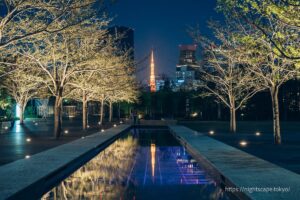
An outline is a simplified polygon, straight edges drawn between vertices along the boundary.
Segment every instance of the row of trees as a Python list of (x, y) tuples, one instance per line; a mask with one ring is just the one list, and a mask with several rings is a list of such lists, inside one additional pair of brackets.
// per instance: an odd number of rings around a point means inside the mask
[(61, 136), (62, 116), (62, 104), (64, 98), (80, 101), (83, 105), (83, 129), (87, 129), (87, 106), (89, 101), (96, 101), (101, 103), (101, 115), (100, 123), (102, 123), (103, 109), (104, 102), (132, 101), (136, 99), (136, 88), (133, 74), (134, 70), (134, 64), (130, 56), (131, 49), (122, 49), (118, 43), (120, 39), (110, 35), (106, 29), (111, 20), (101, 13), (107, 3), (103, 1), (85, 1), (77, 0), (67, 1), (20, 0), (16, 1), (5, 1), (3, 7), (7, 12), (1, 20), (0, 46), (1, 60), (1, 87), (5, 88), (18, 104), (22, 113), (19, 121), (23, 124), (23, 113), (28, 100), (32, 98), (44, 98), (55, 97), (54, 110), (54, 134), (57, 139)]
[(200, 95), (204, 96), (214, 95), (221, 102), (230, 109), (230, 131), (236, 132), (236, 111), (240, 108), (252, 97), (259, 91), (269, 90), (272, 101), (274, 132), (274, 140), (276, 144), (280, 144), (281, 140), (279, 110), (278, 93), (281, 86), (287, 81), (296, 78), (299, 73), (300, 59), (299, 44), (300, 34), (299, 17), (300, 6), (299, 1), (293, 0), (269, 0), (263, 1), (251, 0), (247, 1), (237, 0), (218, 0), (218, 9), (224, 13), (226, 22), (221, 25), (216, 22), (211, 22), (210, 26), (213, 30), (215, 38), (211, 40), (202, 36), (197, 30), (192, 32), (195, 40), (203, 47), (205, 54), (206, 64), (201, 70), (201, 82), (200, 86), (206, 90)]

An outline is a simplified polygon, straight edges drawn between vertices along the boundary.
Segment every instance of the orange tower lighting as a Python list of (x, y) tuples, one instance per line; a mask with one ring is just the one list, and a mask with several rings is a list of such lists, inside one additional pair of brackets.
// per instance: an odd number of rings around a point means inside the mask
[(153, 49), (151, 53), (151, 57), (150, 72), (150, 91), (152, 92), (156, 92), (156, 87), (155, 78), (155, 74), (154, 67), (155, 69), (154, 58), (154, 54)]

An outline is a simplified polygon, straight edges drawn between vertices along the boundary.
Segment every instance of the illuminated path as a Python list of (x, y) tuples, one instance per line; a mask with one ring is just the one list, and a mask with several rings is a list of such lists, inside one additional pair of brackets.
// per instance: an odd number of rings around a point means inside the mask
[[(220, 173), (219, 176), (223, 175), (225, 185), (235, 186), (241, 188), (251, 188), (255, 187), (260, 188), (271, 188), (277, 190), (277, 192), (245, 192), (246, 195), (252, 199), (298, 199), (300, 195), (300, 175), (285, 169), (266, 161), (256, 157), (230, 146), (197, 132), (183, 126), (168, 126), (173, 134), (179, 137), (182, 142), (187, 144), (187, 147), (197, 154), (199, 159), (208, 161), (211, 166), (213, 166)], [(287, 192), (278, 192), (279, 187), (288, 189)]]

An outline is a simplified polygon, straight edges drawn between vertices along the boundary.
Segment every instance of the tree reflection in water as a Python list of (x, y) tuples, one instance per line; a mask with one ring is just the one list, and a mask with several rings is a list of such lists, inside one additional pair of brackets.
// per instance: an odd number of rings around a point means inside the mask
[(42, 200), (55, 199), (104, 199), (114, 199), (122, 197), (125, 193), (129, 174), (134, 164), (138, 144), (136, 139), (131, 136), (129, 136), (123, 139), (119, 139), (98, 155), (63, 181), (56, 187), (42, 197)]

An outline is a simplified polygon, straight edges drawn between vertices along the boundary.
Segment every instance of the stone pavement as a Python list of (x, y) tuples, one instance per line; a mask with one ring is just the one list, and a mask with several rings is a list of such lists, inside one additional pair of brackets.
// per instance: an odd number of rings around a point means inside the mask
[(0, 167), (0, 199), (35, 199), (39, 198), (56, 184), (93, 157), (110, 144), (117, 138), (119, 134), (124, 133), (129, 130), (130, 125), (119, 125), (119, 126), (109, 129), (104, 132), (99, 132), (74, 141), (31, 156), (30, 158), (18, 160)]
[(81, 125), (80, 119), (63, 119), (63, 133), (60, 139), (56, 140), (53, 136), (53, 119), (44, 120), (40, 119), (27, 119), (24, 125), (20, 125), (17, 120), (12, 129), (8, 130), (0, 129), (0, 165), (3, 165), (12, 162), (16, 160), (25, 158), (26, 155), (32, 155), (46, 150), (69, 142), (82, 137), (96, 132), (102, 129), (102, 128), (106, 129), (112, 126), (112, 124), (107, 124), (101, 127), (97, 125), (96, 121), (90, 118), (90, 127), (87, 131), (83, 131)]
[(220, 173), (225, 184), (234, 184), (234, 188), (227, 188), (232, 191), (243, 190), (242, 192), (247, 195), (248, 198), (253, 199), (285, 199), (289, 200), (299, 199), (300, 195), (300, 175), (297, 174), (266, 161), (244, 152), (238, 149), (218, 141), (212, 138), (183, 126), (169, 126), (170, 130), (192, 149), (193, 151), (197, 152), (198, 156), (207, 161)]
[[(271, 121), (238, 121), (238, 129), (236, 133), (231, 133), (228, 131), (229, 127), (229, 122), (219, 121), (197, 121), (193, 122), (181, 122), (180, 124), (202, 133), (208, 136), (234, 147), (260, 158), (268, 161), (299, 174), (300, 174), (300, 122), (281, 122), (282, 145), (275, 145), (273, 137), (273, 127)], [(247, 141), (248, 145), (242, 147), (239, 143), (243, 140)], [(214, 135), (209, 135), (210, 130), (214, 130)], [(257, 131), (261, 132), (259, 136), (255, 135)]]

